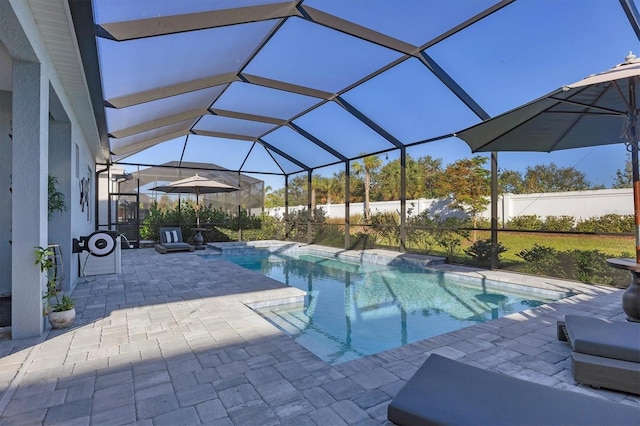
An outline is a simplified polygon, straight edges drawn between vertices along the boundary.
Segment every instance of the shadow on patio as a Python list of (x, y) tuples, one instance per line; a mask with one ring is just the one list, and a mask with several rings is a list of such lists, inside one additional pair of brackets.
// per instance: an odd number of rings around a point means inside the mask
[(0, 404), (1, 424), (125, 424), (137, 422), (160, 424), (385, 424), (387, 403), (431, 352), (525, 379), (568, 390), (589, 393), (625, 403), (638, 404), (638, 397), (612, 391), (591, 389), (572, 382), (568, 358), (571, 351), (567, 344), (557, 341), (555, 323), (569, 313), (621, 318), (620, 291), (613, 289), (567, 299), (356, 360), (332, 366), (324, 362), (248, 308), (244, 303), (301, 298), (302, 292), (220, 259), (204, 259), (190, 252), (161, 255), (150, 249), (123, 251), (123, 274), (91, 277), (80, 282), (74, 292), (78, 316), (72, 329), (51, 331), (40, 339), (0, 341), (2, 396)]

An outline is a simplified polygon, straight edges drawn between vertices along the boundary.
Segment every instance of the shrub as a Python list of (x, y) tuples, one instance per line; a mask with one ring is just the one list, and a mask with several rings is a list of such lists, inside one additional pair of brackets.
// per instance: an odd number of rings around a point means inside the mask
[(434, 230), (434, 238), (437, 244), (443, 248), (449, 261), (453, 261), (459, 252), (463, 239), (469, 239), (470, 233), (467, 229), (460, 229), (469, 226), (468, 219), (462, 219), (455, 217), (450, 217), (440, 221), (438, 225), (439, 227)]
[(216, 227), (212, 227), (206, 231), (205, 236), (206, 242), (226, 242), (231, 241), (230, 237), (226, 234), (217, 228)]
[(575, 218), (572, 216), (562, 215), (564, 216), (548, 216), (545, 220), (542, 229), (549, 231), (564, 231), (568, 232), (573, 230), (575, 222)]
[(576, 225), (576, 230), (580, 232), (611, 233), (633, 233), (635, 228), (635, 219), (633, 215), (628, 215), (608, 214), (603, 216), (593, 217), (579, 221)]
[[(481, 264), (486, 264), (490, 263), (491, 257), (491, 239), (486, 239), (482, 240), (478, 240), (471, 246), (465, 250), (465, 253), (473, 258), (477, 262)], [(501, 242), (497, 242), (497, 254), (498, 262), (500, 259), (500, 254), (508, 250), (503, 246)]]
[[(157, 202), (153, 202), (142, 224), (140, 231), (141, 238), (158, 241), (160, 228), (167, 226), (180, 226), (184, 241), (191, 241), (196, 232), (192, 230), (196, 223), (195, 204), (189, 200), (180, 202), (180, 206), (160, 208)], [(230, 237), (217, 227), (234, 231), (238, 231), (239, 227), (243, 229), (262, 229), (262, 220), (266, 220), (267, 216), (256, 217), (249, 215), (245, 209), (241, 210), (239, 216), (225, 212), (220, 209), (214, 209), (209, 206), (201, 206), (199, 214), (201, 226), (209, 228), (203, 235), (206, 242), (230, 241)]]
[[(315, 208), (313, 216), (313, 221), (309, 219), (308, 209), (304, 208), (290, 213), (284, 221), (286, 225), (286, 229), (285, 238), (288, 234), (289, 238), (295, 241), (307, 241), (307, 231), (308, 223), (313, 222), (313, 224), (322, 224), (326, 222), (326, 214), (323, 208)], [(317, 234), (321, 231), (321, 227), (316, 226), (312, 226), (312, 233), (311, 237), (313, 241)]]
[(371, 231), (376, 235), (376, 240), (386, 244), (390, 246), (396, 243), (400, 240), (400, 219), (398, 213), (382, 212), (377, 212), (370, 216)]
[(557, 255), (557, 251), (553, 248), (534, 244), (533, 248), (528, 250), (523, 250), (516, 254), (519, 258), (520, 257), (527, 262), (534, 263), (544, 262), (549, 260)]
[(543, 227), (543, 222), (538, 215), (521, 215), (513, 218), (506, 223), (506, 228), (510, 229), (523, 230), (541, 230)]
[(478, 217), (476, 220), (476, 228), (483, 229), (490, 229), (491, 227), (491, 221), (489, 218), (483, 217)]
[[(166, 226), (178, 226), (185, 220), (182, 215), (185, 214), (185, 206), (179, 211), (177, 209), (160, 209), (156, 201), (154, 201), (151, 206), (148, 214), (145, 218), (141, 227), (140, 232), (141, 238), (155, 241), (159, 241), (159, 228)], [(183, 238), (187, 238), (191, 232), (187, 226), (183, 228), (181, 227)], [(185, 234), (187, 231), (189, 234)]]
[(433, 252), (433, 247), (436, 243), (434, 237), (432, 228), (436, 227), (436, 221), (430, 214), (428, 210), (417, 215), (408, 217), (407, 220), (407, 244), (414, 246), (429, 253)]
[(558, 251), (553, 248), (534, 244), (533, 248), (523, 250), (515, 255), (523, 259), (525, 263), (522, 267), (523, 272), (534, 274), (555, 276), (558, 277), (565, 277), (564, 272), (560, 264), (558, 257)]
[(614, 269), (606, 264), (607, 255), (596, 250), (581, 250), (559, 251), (549, 247), (535, 245), (532, 249), (522, 251), (516, 255), (522, 258), (527, 262), (520, 269), (524, 272), (540, 275), (552, 276), (562, 278), (571, 279), (587, 283), (623, 286), (630, 280), (627, 271)]

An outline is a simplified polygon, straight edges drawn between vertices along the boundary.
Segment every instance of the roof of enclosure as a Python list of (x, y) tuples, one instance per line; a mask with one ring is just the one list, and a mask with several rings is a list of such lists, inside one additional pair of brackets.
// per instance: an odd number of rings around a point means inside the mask
[[(171, 160), (212, 162), (236, 171), (288, 174), (449, 137), (455, 132), (532, 99), (531, 90), (539, 95), (586, 75), (610, 68), (639, 45), (640, 27), (636, 0), (604, 1), (596, 0), (493, 0), (404, 1), (378, 0), (217, 0), (163, 1), (151, 0), (69, 0), (103, 143), (109, 146), (112, 161), (130, 161), (153, 166)], [(518, 86), (513, 78), (514, 74), (521, 78)]]
[[(135, 193), (137, 186), (142, 187), (157, 186), (159, 182), (168, 182), (175, 181), (197, 174), (202, 176), (219, 182), (244, 188), (253, 185), (263, 185), (263, 181), (247, 175), (228, 170), (216, 164), (208, 163), (184, 162), (180, 164), (174, 161), (157, 165), (159, 167), (149, 167), (130, 174), (138, 180), (128, 185), (124, 184), (120, 187)], [(180, 173), (180, 171), (185, 171), (185, 173)], [(124, 190), (121, 192), (128, 192)]]

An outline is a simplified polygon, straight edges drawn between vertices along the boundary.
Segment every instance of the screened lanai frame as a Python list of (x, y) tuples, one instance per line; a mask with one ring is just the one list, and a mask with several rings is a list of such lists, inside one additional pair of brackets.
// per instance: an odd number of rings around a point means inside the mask
[[(521, 0), (447, 2), (448, 8), (437, 2), (385, 2), (372, 2), (387, 13), (374, 16), (358, 13), (358, 2), (319, 0), (278, 1), (267, 0), (168, 2), (147, 1), (125, 2), (114, 0), (69, 0), (103, 146), (110, 153), (106, 163), (126, 165), (153, 164), (134, 160), (146, 150), (177, 138), (183, 140), (182, 151), (169, 160), (188, 161), (190, 139), (211, 138), (212, 144), (238, 142), (251, 146), (238, 164), (223, 164), (215, 157), (208, 161), (241, 173), (275, 174), (287, 177), (301, 172), (310, 175), (319, 168), (344, 163), (348, 191), (350, 163), (368, 155), (378, 155), (399, 150), (401, 165), (401, 246), (405, 237), (406, 202), (405, 155), (408, 147), (455, 137), (455, 132), (509, 108), (481, 107), (469, 81), (454, 77), (459, 70), (449, 70), (452, 61), (465, 59), (463, 54), (448, 55), (448, 41), (502, 16), (501, 23), (514, 21), (510, 15), (536, 7), (550, 9), (552, 3)], [(385, 102), (363, 102), (362, 91), (395, 72), (431, 90), (447, 91), (446, 105), (431, 105), (429, 123), (418, 133), (411, 133), (420, 115), (408, 107), (395, 125), (384, 117)], [(620, 0), (611, 4), (635, 45), (640, 37), (640, 20), (635, 0)], [(323, 120), (348, 125), (367, 142), (360, 147), (353, 139), (346, 145), (331, 127), (314, 124)], [(497, 153), (491, 156), (494, 202), (497, 195)], [(595, 71), (609, 68), (614, 61), (605, 58)], [(345, 45), (340, 50), (332, 49), (332, 43)], [(345, 203), (345, 217), (349, 217), (349, 203)], [(615, 59), (627, 52), (615, 51)], [(393, 109), (402, 101), (388, 103)], [(544, 86), (543, 93), (557, 86)], [(496, 214), (491, 214), (494, 231)], [(572, 20), (581, 14), (578, 7)]]

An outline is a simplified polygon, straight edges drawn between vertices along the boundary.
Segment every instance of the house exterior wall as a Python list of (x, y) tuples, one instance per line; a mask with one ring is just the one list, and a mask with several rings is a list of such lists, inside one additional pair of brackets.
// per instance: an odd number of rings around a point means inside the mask
[[(94, 210), (95, 198), (89, 197), (89, 215), (80, 205), (79, 180), (88, 176), (93, 184), (95, 172), (95, 162), (93, 154), (53, 60), (55, 52), (49, 51), (28, 1), (9, 0), (0, 2), (0, 42), (5, 47), (11, 62), (12, 76), (9, 92), (0, 93), (0, 148), (3, 160), (0, 164), (0, 182), (6, 181), (8, 174), (11, 185), (9, 201), (0, 205), (0, 257), (9, 260), (0, 262), (0, 294), (10, 291), (12, 299), (12, 313), (11, 317), (12, 337), (16, 339), (41, 335), (47, 325), (42, 314), (42, 291), (45, 285), (45, 277), (34, 264), (34, 247), (57, 243), (61, 245), (65, 261), (64, 266), (65, 275), (64, 290), (71, 292), (78, 281), (78, 256), (72, 253), (72, 237), (90, 234), (95, 228)], [(50, 172), (58, 178), (58, 188), (65, 196), (67, 211), (55, 214), (50, 221), (47, 216), (47, 177)], [(67, 8), (66, 0), (52, 0), (46, 6)], [(12, 137), (7, 140), (7, 116)]]

